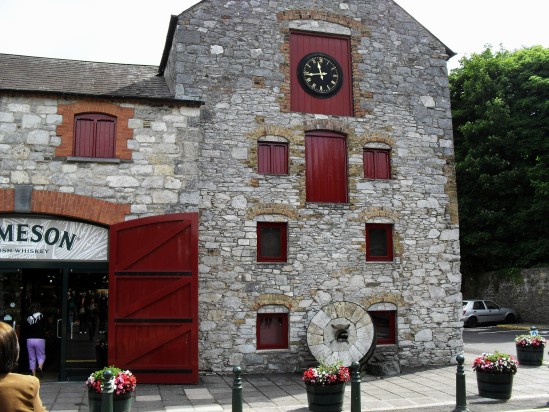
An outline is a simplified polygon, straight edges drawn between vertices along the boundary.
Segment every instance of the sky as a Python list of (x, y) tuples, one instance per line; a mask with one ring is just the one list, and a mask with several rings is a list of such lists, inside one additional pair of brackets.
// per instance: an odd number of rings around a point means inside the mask
[[(197, 3), (196, 0), (54, 0), (0, 0), (0, 53), (92, 61), (153, 65), (159, 65), (161, 58), (171, 15), (176, 15)], [(536, 45), (549, 46), (549, 25), (546, 20), (549, 15), (549, 0), (397, 0), (395, 1), (453, 51), (457, 53), (448, 63), (449, 70), (459, 66), (460, 58), (483, 51), (487, 44), (497, 50), (501, 47), (510, 50)], [(340, 0), (348, 3), (354, 0)]]

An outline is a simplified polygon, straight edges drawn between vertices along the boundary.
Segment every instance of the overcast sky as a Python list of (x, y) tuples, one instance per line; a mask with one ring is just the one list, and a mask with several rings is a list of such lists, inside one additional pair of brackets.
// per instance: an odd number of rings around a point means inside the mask
[[(171, 16), (179, 14), (199, 1), (191, 0), (0, 0), (0, 53), (108, 62), (155, 65), (159, 65)], [(539, 45), (549, 48), (549, 0), (395, 0), (407, 11), (452, 50), (458, 54), (449, 61), (449, 69), (457, 67), (462, 56), (482, 51), (487, 43), (498, 49), (502, 45), (505, 49), (512, 50), (526, 46)], [(352, 3), (353, 0), (340, 0)]]

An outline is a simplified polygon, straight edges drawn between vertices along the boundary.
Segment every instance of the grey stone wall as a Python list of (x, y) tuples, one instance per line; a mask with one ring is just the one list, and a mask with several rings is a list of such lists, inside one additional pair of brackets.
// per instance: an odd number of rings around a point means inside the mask
[(202, 135), (198, 126), (199, 109), (185, 107), (151, 106), (132, 103), (118, 103), (123, 106), (133, 108), (135, 115), (127, 124), (134, 134), (127, 143), (132, 153), (131, 160), (119, 163), (99, 162), (71, 162), (55, 156), (56, 148), (62, 143), (55, 130), (63, 120), (56, 109), (59, 103), (67, 104), (74, 101), (64, 99), (2, 95), (0, 99), (0, 188), (12, 188), (16, 185), (32, 185), (34, 190), (46, 190), (77, 194), (116, 203), (127, 203), (131, 205), (131, 218), (187, 211), (196, 211), (199, 203), (198, 181), (198, 150)]
[[(204, 133), (199, 162), (200, 220), (200, 370), (230, 371), (231, 365), (240, 364), (248, 371), (295, 370), (314, 363), (306, 343), (306, 331), (312, 317), (328, 302), (348, 301), (367, 307), (385, 301), (396, 304), (398, 315), (397, 346), (376, 352), (376, 363), (386, 361), (403, 367), (449, 363), (462, 349), (460, 313), (461, 309), (458, 226), (453, 167), (453, 145), (445, 47), (392, 1), (240, 0), (236, 1), (203, 1), (180, 16), (169, 64), (169, 77), (174, 77), (177, 97), (197, 97), (206, 102), (201, 114)], [(356, 117), (342, 117), (290, 112), (288, 108), (288, 32), (293, 28), (352, 36)], [(349, 175), (349, 204), (305, 203), (304, 134), (309, 129), (328, 129), (347, 133)], [(290, 346), (288, 350), (257, 351), (255, 328), (257, 311), (274, 304), (288, 309), (290, 319)], [(288, 221), (288, 262), (284, 264), (256, 263), (257, 221)], [(289, 141), (290, 173), (284, 176), (259, 175), (256, 170), (256, 148), (258, 139), (269, 137)], [(395, 262), (375, 263), (365, 261), (365, 223), (394, 223)], [(370, 142), (383, 142), (392, 146), (392, 179), (387, 181), (362, 178), (362, 148)]]
[(475, 281), (469, 282), (463, 293), (465, 298), (470, 299), (480, 298), (489, 299), (503, 306), (508, 306), (514, 308), (519, 314), (519, 322), (538, 324), (549, 324), (549, 268), (543, 268), (523, 269), (519, 273), (512, 277), (499, 275), (496, 273), (487, 273), (482, 275)]

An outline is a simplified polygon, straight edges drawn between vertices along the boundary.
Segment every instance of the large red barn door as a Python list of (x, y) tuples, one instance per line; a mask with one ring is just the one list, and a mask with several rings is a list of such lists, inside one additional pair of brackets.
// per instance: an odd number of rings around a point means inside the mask
[(140, 383), (198, 383), (198, 288), (197, 284), (198, 262), (198, 218), (196, 212), (143, 218), (118, 224), (111, 227), (110, 232), (109, 299), (109, 330), (108, 363), (131, 370)]

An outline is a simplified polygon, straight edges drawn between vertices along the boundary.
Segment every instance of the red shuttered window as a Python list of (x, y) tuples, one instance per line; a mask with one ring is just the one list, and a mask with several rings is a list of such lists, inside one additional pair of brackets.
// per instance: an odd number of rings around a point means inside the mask
[(257, 349), (279, 349), (288, 348), (288, 313), (261, 313), (257, 315), (256, 335), (257, 343)]
[(82, 114), (75, 116), (74, 147), (74, 156), (79, 157), (108, 158), (115, 158), (116, 117), (100, 114), (90, 113), (88, 114)]
[(396, 344), (396, 311), (369, 311), (369, 315), (371, 316), (374, 326), (376, 333), (376, 342), (378, 345), (389, 344)]
[(257, 222), (257, 262), (287, 262), (287, 223), (283, 222)]
[(348, 199), (347, 188), (347, 153), (346, 140), (345, 136), (331, 132), (314, 131), (306, 134), (305, 144), (306, 170), (306, 202), (313, 202), (342, 203), (347, 203)]
[(393, 261), (393, 249), (392, 228), (392, 224), (366, 224), (366, 261)]
[(264, 174), (288, 174), (288, 143), (270, 142), (258, 142), (258, 172)]
[(365, 149), (363, 153), (364, 175), (365, 178), (376, 179), (390, 179), (390, 150), (372, 149)]

